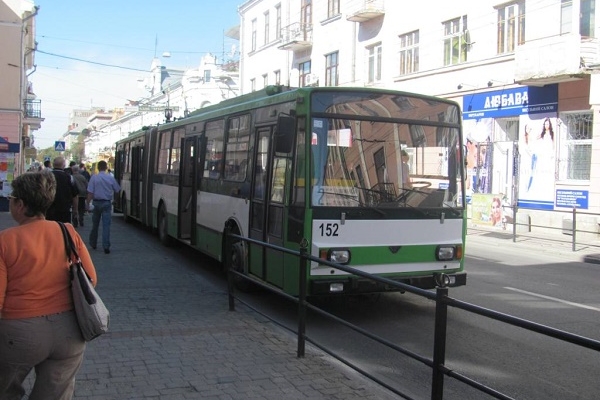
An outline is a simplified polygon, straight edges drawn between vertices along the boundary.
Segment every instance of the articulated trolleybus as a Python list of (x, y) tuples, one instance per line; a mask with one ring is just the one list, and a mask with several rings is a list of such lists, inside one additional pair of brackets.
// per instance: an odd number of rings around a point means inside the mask
[[(122, 187), (116, 207), (126, 220), (134, 219), (156, 231), (164, 244), (178, 240), (220, 261), (224, 260), (225, 226), (238, 235), (294, 250), (307, 243), (311, 255), (421, 288), (435, 288), (441, 273), (449, 287), (466, 284), (463, 255), (466, 227), (461, 119), (458, 104), (448, 100), (396, 91), (364, 88), (323, 87), (290, 89), (279, 86), (269, 86), (262, 90), (195, 111), (187, 117), (132, 134), (117, 143), (115, 174)], [(235, 269), (294, 295), (298, 294), (299, 266), (296, 256), (240, 240), (232, 246)], [(392, 288), (312, 261), (308, 273), (308, 295), (349, 294), (387, 291)]]

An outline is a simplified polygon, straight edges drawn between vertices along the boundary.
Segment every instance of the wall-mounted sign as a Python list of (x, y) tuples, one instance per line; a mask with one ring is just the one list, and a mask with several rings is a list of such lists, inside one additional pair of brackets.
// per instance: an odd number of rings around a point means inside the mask
[(543, 113), (556, 112), (558, 108), (558, 84), (552, 84), (541, 87), (527, 86), (515, 88), (492, 91), (463, 96), (463, 119), (497, 118), (501, 117)]

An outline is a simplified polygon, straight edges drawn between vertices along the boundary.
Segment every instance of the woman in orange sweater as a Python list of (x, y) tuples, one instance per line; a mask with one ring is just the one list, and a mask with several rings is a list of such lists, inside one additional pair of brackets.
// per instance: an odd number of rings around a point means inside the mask
[[(45, 221), (45, 212), (53, 201), (56, 190), (56, 181), (53, 174), (43, 171), (22, 174), (12, 182), (12, 195), (8, 197), (11, 215), (18, 225), (0, 232), (0, 399), (21, 399), (25, 393), (23, 382), (31, 370), (35, 368), (35, 382), (29, 399), (71, 399), (74, 391), (75, 376), (82, 362), (86, 344), (79, 329), (74, 312), (70, 288), (69, 266), (63, 236), (60, 227), (55, 221)], [(96, 272), (87, 248), (81, 238), (72, 225), (66, 224), (86, 271), (96, 284)]]

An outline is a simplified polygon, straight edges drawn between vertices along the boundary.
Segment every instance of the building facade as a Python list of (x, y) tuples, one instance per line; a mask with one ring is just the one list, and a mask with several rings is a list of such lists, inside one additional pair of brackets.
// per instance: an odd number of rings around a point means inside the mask
[[(399, 0), (251, 0), (240, 5), (241, 90), (243, 94), (276, 83), (292, 86), (359, 86), (387, 88), (444, 97), (457, 101), (462, 106), (467, 160), (467, 191), (471, 211), (489, 206), (498, 197), (508, 209), (517, 208), (524, 223), (561, 227), (574, 207), (583, 213), (600, 214), (600, 118), (594, 118), (600, 110), (600, 47), (595, 0), (477, 1), (461, 0), (450, 2), (416, 2), (407, 7)], [(598, 233), (598, 218), (591, 214), (578, 228)], [(473, 221), (486, 225), (485, 213), (473, 214)]]
[(35, 150), (33, 146), (33, 132), (41, 127), (41, 102), (36, 97), (28, 78), (35, 71), (34, 58), (36, 48), (35, 37), (35, 19), (38, 9), (31, 0), (5, 0), (0, 3), (0, 60), (0, 126), (0, 182), (2, 186), (0, 190), (0, 196), (5, 196), (10, 193), (10, 183), (15, 175), (19, 174), (23, 171), (25, 158), (35, 157)]
[(151, 126), (182, 117), (195, 110), (239, 95), (238, 82), (239, 76), (237, 63), (219, 64), (215, 56), (208, 54), (201, 58), (198, 68), (182, 70), (165, 68), (157, 57), (152, 61), (151, 72), (140, 83), (148, 93), (148, 97), (131, 102), (123, 107), (111, 110), (109, 118), (99, 119), (100, 114), (91, 115), (86, 124), (85, 161), (94, 162), (101, 159), (110, 162), (115, 150), (115, 143), (145, 126)]

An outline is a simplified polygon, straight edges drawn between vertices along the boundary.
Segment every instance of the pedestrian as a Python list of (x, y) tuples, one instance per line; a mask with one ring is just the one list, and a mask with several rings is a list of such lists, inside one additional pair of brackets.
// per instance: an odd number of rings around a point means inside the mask
[(89, 244), (95, 250), (97, 246), (98, 232), (100, 221), (102, 219), (102, 244), (105, 254), (110, 254), (110, 231), (112, 208), (112, 199), (115, 193), (120, 192), (120, 187), (113, 176), (107, 173), (108, 164), (104, 160), (97, 162), (98, 173), (92, 176), (88, 185), (87, 206), (87, 210), (91, 209), (88, 204), (92, 203), (93, 207), (92, 214), (92, 229), (89, 236)]
[(80, 163), (79, 166), (80, 172), (86, 179), (89, 183), (89, 181), (91, 177), (89, 172), (88, 172), (86, 167), (84, 163)]
[(54, 174), (56, 181), (56, 193), (55, 198), (52, 204), (48, 209), (46, 215), (46, 219), (50, 220), (59, 221), (71, 224), (72, 218), (71, 214), (77, 214), (78, 206), (78, 191), (74, 183), (73, 177), (64, 171), (65, 167), (65, 159), (59, 155), (53, 161), (53, 165), (52, 174)]
[[(60, 226), (55, 222), (46, 220), (45, 213), (54, 200), (57, 184), (54, 175), (45, 171), (21, 174), (11, 182), (12, 192), (8, 199), (11, 216), (19, 225), (0, 231), (0, 399), (22, 399), (25, 394), (24, 381), (31, 371), (35, 370), (35, 379), (29, 399), (71, 399), (74, 391), (76, 373), (81, 366), (86, 346), (75, 316), (70, 287), (69, 266), (63, 237)], [(86, 271), (95, 286), (97, 279), (95, 268), (84, 242), (72, 226), (67, 223), (66, 227), (72, 238)]]
[(84, 218), (86, 210), (86, 205), (87, 191), (88, 181), (80, 172), (79, 165), (75, 165), (71, 167), (72, 169), (72, 176), (75, 184), (78, 190), (78, 197), (77, 214), (74, 214), (72, 224), (73, 222), (74, 227), (84, 226)]
[(48, 159), (43, 162), (44, 169), (49, 170), (53, 169), (52, 168), (51, 165), (51, 161)]

